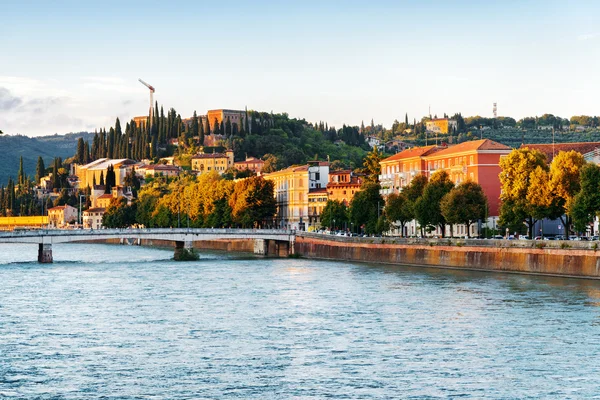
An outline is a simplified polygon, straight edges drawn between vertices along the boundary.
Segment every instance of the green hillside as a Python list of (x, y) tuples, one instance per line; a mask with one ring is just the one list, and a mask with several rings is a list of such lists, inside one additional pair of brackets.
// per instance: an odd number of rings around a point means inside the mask
[(19, 158), (23, 156), (25, 172), (29, 175), (33, 177), (35, 173), (36, 164), (38, 156), (42, 156), (46, 166), (51, 165), (51, 161), (56, 157), (68, 158), (74, 155), (76, 151), (77, 139), (83, 137), (85, 141), (93, 139), (93, 133), (81, 132), (62, 135), (57, 135), (38, 137), (30, 137), (18, 135), (13, 136), (3, 135), (0, 136), (0, 149), (2, 152), (2, 157), (0, 157), (0, 186), (5, 185), (10, 177), (16, 178), (19, 166)]

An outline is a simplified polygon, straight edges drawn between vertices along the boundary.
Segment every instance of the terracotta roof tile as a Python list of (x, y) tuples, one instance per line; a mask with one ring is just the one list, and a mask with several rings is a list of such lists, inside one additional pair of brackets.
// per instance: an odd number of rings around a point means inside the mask
[(493, 141), (489, 139), (482, 139), (480, 140), (469, 141), (454, 145), (449, 147), (441, 150), (435, 153), (435, 156), (443, 156), (458, 153), (470, 151), (485, 150), (512, 150), (509, 146)]
[(387, 162), (416, 157), (418, 157), (430, 154), (440, 149), (441, 148), (435, 145), (429, 145), (431, 146), (415, 147), (406, 149), (392, 156), (385, 159), (381, 160), (381, 162)]

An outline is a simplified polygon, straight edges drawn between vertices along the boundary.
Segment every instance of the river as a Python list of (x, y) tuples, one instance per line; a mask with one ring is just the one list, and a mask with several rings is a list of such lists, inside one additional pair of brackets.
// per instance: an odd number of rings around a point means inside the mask
[(54, 246), (54, 264), (37, 264), (37, 245), (0, 245), (0, 398), (71, 399), (205, 399), (228, 398), (253, 399), (295, 399), (484, 398), (590, 398), (600, 394), (600, 282), (520, 275), (295, 259), (267, 259), (213, 252), (203, 253), (199, 262), (171, 262), (172, 251), (131, 246), (68, 244)]

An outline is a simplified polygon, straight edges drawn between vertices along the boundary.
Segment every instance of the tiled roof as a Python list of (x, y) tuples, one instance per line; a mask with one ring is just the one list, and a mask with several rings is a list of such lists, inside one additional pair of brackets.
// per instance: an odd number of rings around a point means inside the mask
[(208, 154), (198, 154), (193, 156), (192, 159), (200, 159), (223, 158), (227, 158), (227, 155), (226, 155), (222, 153), (212, 153)]
[(107, 210), (104, 208), (96, 207), (98, 208), (91, 208), (85, 211), (83, 211), (84, 215), (86, 213), (96, 212), (103, 213)]
[(48, 211), (56, 211), (63, 210), (67, 207), (65, 206), (55, 206), (57, 207), (53, 207), (47, 210)]
[(435, 156), (443, 156), (451, 154), (460, 153), (469, 151), (488, 150), (501, 150), (508, 151), (512, 150), (509, 146), (493, 141), (489, 139), (483, 139), (477, 140), (464, 142), (441, 150), (435, 153)]
[(573, 150), (578, 152), (584, 154), (588, 153), (600, 147), (600, 142), (573, 142), (575, 143), (537, 144), (525, 144), (521, 145), (521, 148), (535, 149), (543, 153), (547, 156), (548, 161), (551, 161), (554, 155), (561, 151), (569, 151)]
[(100, 196), (97, 198), (99, 199), (112, 198), (113, 197), (112, 194), (104, 194)]
[(309, 195), (312, 194), (318, 194), (327, 193), (327, 189), (325, 188), (316, 188), (314, 189), (310, 189), (309, 191)]
[(441, 148), (435, 145), (429, 145), (431, 146), (415, 147), (406, 149), (392, 156), (385, 159), (381, 160), (381, 162), (387, 162), (416, 157), (427, 155), (432, 153)]
[(346, 170), (331, 171), (330, 170), (329, 175), (344, 175), (351, 174), (352, 172), (352, 170), (348, 169)]

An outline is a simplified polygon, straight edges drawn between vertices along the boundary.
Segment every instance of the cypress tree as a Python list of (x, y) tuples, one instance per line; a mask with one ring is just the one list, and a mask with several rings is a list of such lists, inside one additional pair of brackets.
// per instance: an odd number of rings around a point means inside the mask
[(199, 127), (197, 113), (194, 109), (191, 126), (191, 133), (192, 139), (195, 139), (199, 134)]
[(227, 136), (232, 135), (232, 130), (231, 124), (230, 117), (227, 117), (225, 124), (224, 134)]
[(101, 172), (99, 181), (99, 185), (102, 186), (106, 185), (105, 184), (104, 175), (102, 170)]
[(83, 138), (80, 137), (77, 142), (77, 148), (75, 157), (75, 161), (79, 164), (82, 165), (84, 161), (84, 142)]
[(39, 184), (42, 177), (45, 176), (45, 168), (43, 158), (39, 155), (38, 158), (36, 168), (35, 183)]
[(25, 181), (25, 177), (23, 163), (23, 158), (21, 155), (20, 159), (18, 175), (18, 179), (19, 189), (22, 190), (22, 186), (24, 185)]
[(198, 139), (199, 146), (203, 146), (204, 142), (204, 124), (201, 118), (200, 117), (199, 126), (199, 141)]
[(84, 143), (84, 157), (83, 164), (87, 164), (90, 163), (90, 153), (89, 144), (86, 140)]
[(244, 123), (245, 124), (244, 131), (246, 133), (251, 133), (250, 128), (248, 116), (248, 111), (246, 106), (245, 110), (245, 114)]

